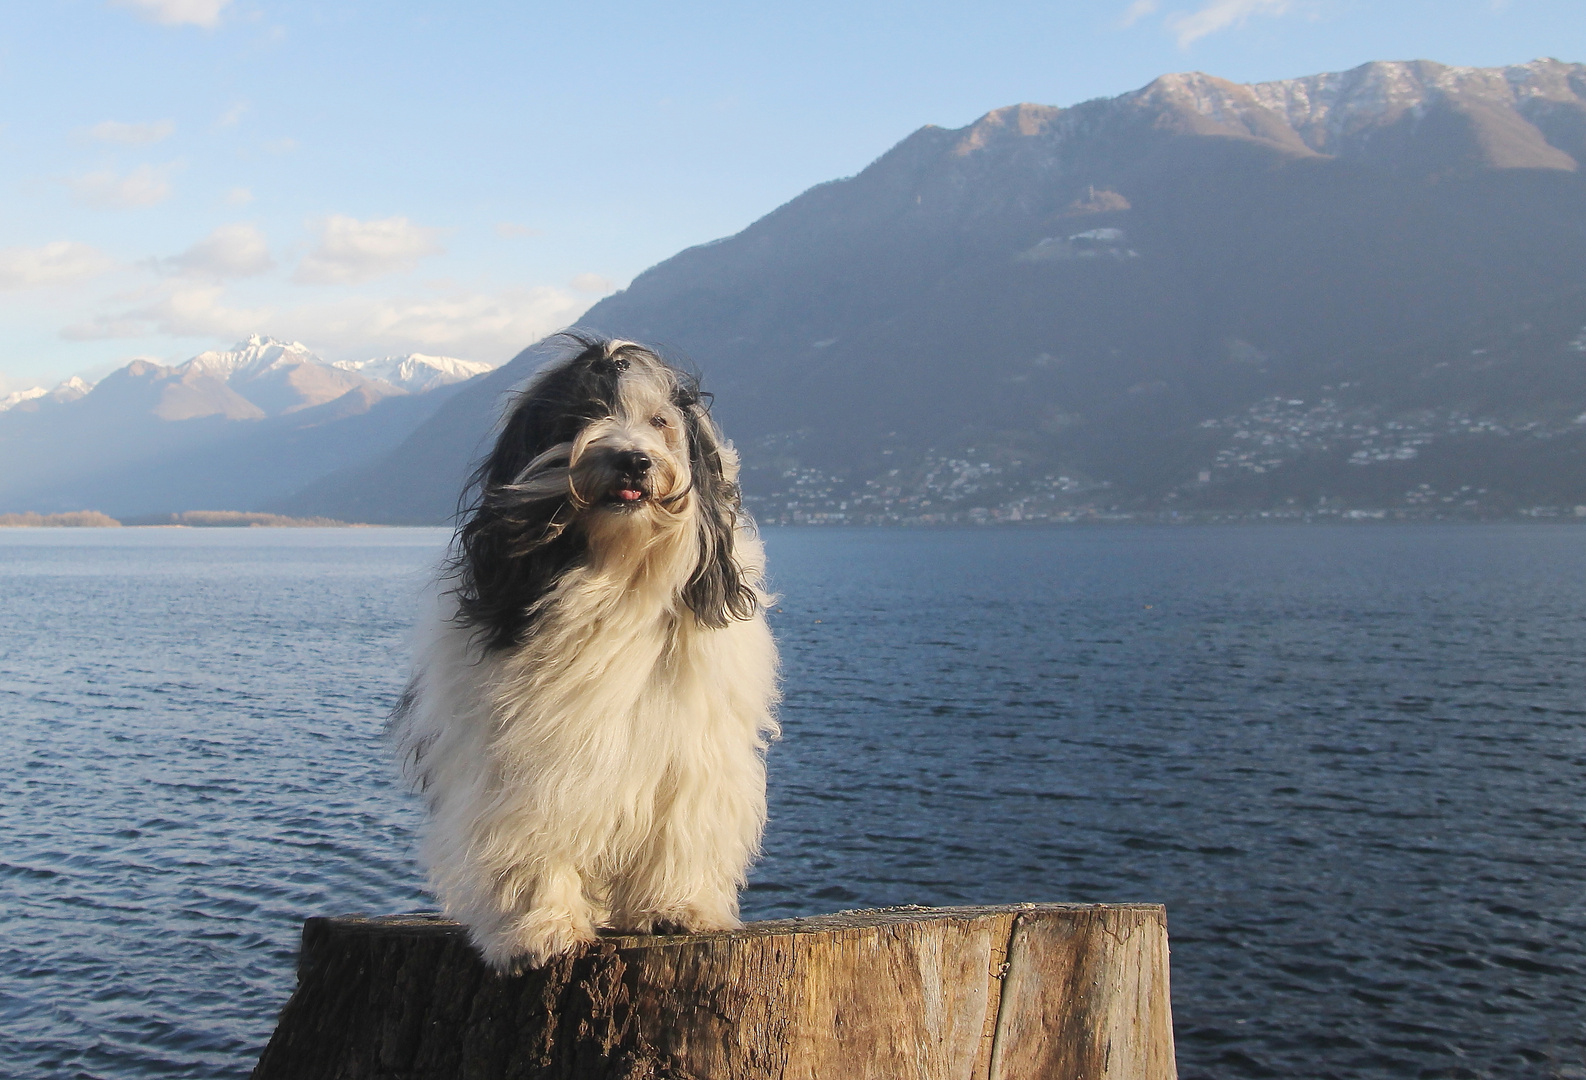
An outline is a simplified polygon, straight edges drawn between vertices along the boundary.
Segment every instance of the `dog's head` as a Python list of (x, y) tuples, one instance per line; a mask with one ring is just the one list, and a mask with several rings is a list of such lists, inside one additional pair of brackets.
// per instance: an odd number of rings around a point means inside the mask
[(636, 343), (573, 333), (560, 337), (573, 353), (543, 370), (511, 403), (493, 450), (475, 473), (453, 563), (462, 618), (479, 628), (488, 647), (501, 648), (517, 643), (532, 624), (543, 599), (568, 569), (610, 551), (649, 552), (671, 547), (685, 556), (687, 573), (677, 589), (681, 601), (702, 624), (717, 627), (754, 614), (759, 596), (735, 555), (735, 533), (744, 520), (736, 479), (737, 457), (717, 432), (696, 379)]

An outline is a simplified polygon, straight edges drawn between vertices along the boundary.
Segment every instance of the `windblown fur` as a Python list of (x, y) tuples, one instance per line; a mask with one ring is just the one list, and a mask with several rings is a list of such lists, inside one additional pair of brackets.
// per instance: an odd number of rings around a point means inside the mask
[(433, 889), (451, 916), (466, 924), (487, 961), (501, 971), (536, 964), (594, 938), (597, 928), (698, 930), (737, 926), (738, 894), (766, 823), (763, 751), (775, 735), (776, 654), (764, 616), (763, 552), (738, 499), (736, 454), (720, 437), (694, 380), (635, 343), (571, 335), (576, 354), (544, 370), (511, 405), (493, 451), (475, 475), (472, 500), (418, 641), (413, 677), (392, 722), (405, 772), (427, 800), (431, 818), (422, 851)]

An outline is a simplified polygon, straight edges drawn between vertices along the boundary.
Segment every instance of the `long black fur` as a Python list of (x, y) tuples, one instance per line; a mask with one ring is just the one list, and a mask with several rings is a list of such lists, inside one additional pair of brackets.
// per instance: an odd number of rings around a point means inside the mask
[[(495, 651), (522, 643), (530, 633), (541, 602), (566, 572), (588, 558), (587, 543), (569, 492), (555, 497), (525, 497), (515, 486), (529, 464), (551, 448), (572, 441), (585, 425), (615, 412), (621, 375), (637, 355), (661, 362), (657, 353), (633, 344), (610, 350), (608, 339), (576, 330), (557, 336), (574, 354), (542, 371), (513, 401), (492, 451), (474, 470), (459, 507), (462, 519), (449, 569), (462, 623), (478, 628), (484, 646)], [(666, 363), (674, 378), (673, 402), (683, 413), (689, 449), (692, 489), (699, 506), (699, 566), (683, 592), (683, 601), (701, 623), (716, 628), (753, 616), (758, 600), (734, 555), (735, 531), (744, 517), (739, 489), (726, 475), (714, 429), (708, 417), (709, 395), (701, 392), (697, 377)]]

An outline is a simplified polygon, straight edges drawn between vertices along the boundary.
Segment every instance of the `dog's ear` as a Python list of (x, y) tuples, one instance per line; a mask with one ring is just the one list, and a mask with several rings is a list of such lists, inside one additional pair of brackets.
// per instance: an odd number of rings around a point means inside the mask
[(514, 500), (510, 496), (487, 498), (458, 535), (453, 567), (459, 582), (456, 593), (464, 622), (479, 628), (482, 642), (490, 649), (508, 648), (518, 643), (535, 618), (539, 604), (568, 569), (584, 557), (585, 546), (582, 534), (565, 528), (572, 515), (565, 499)]
[[(574, 516), (565, 485), (552, 482), (557, 468), (565, 475), (566, 462), (551, 459), (561, 445), (569, 443), (587, 422), (614, 410), (620, 376), (629, 361), (612, 357), (603, 338), (570, 332), (555, 339), (579, 351), (540, 372), (510, 403), (491, 452), (480, 463), (459, 500), (459, 527), (450, 564), (462, 623), (478, 628), (485, 647), (498, 650), (519, 643), (536, 616), (539, 604), (565, 572), (584, 556), (583, 536), (567, 527)], [(540, 477), (542, 484), (528, 482), (530, 472)]]
[(688, 439), (693, 493), (697, 502), (698, 556), (697, 568), (683, 591), (683, 599), (701, 623), (716, 629), (727, 625), (731, 620), (752, 618), (758, 606), (757, 594), (736, 554), (737, 531), (743, 516), (737, 479), (737, 458), (731, 447), (724, 445), (697, 391), (683, 408)]

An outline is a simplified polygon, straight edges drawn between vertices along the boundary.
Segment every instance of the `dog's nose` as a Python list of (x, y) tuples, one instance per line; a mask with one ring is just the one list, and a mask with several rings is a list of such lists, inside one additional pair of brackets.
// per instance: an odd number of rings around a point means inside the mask
[(620, 453), (617, 457), (617, 464), (627, 476), (639, 476), (649, 471), (653, 464), (652, 458), (642, 451), (633, 450)]

